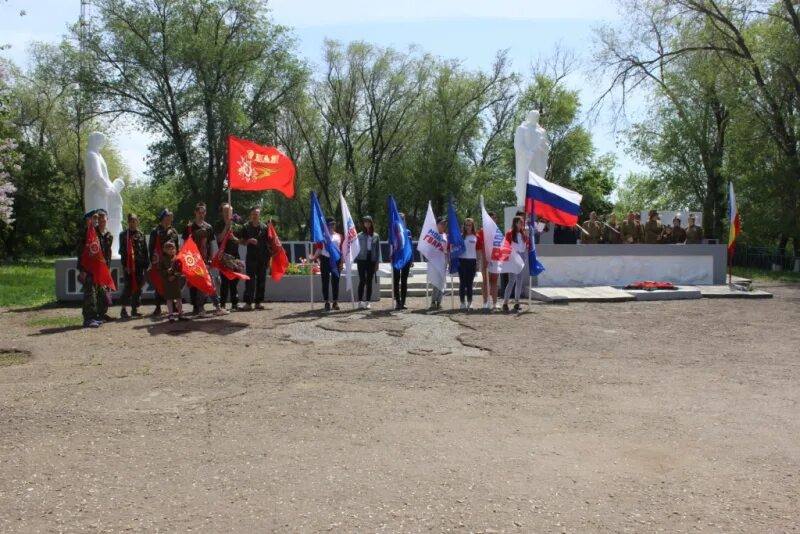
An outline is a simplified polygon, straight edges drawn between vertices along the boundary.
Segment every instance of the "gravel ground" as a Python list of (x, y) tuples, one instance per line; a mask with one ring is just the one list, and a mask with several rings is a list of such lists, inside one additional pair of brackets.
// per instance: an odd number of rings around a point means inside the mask
[(97, 330), (29, 326), (34, 319), (78, 315), (79, 309), (0, 312), (0, 348), (30, 351), (30, 362), (0, 369), (0, 532), (204, 531), (209, 532), (430, 532), (796, 532), (800, 527), (800, 286), (772, 286), (772, 300), (709, 300), (605, 304), (535, 305), (519, 315), (413, 311), (391, 313), (385, 300), (371, 312), (310, 313), (307, 305), (271, 304), (268, 310), (174, 324), (143, 319), (108, 324)]

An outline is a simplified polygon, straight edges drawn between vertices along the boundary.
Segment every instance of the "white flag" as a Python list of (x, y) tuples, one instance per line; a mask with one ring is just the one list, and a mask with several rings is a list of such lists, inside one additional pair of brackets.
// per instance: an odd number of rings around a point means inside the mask
[(446, 236), (438, 232), (436, 220), (432, 210), (430, 201), (428, 207), (424, 224), (418, 242), (417, 248), (420, 254), (424, 255), (427, 261), (427, 277), (429, 282), (435, 287), (443, 291), (446, 286), (446, 279), (447, 261), (446, 257), (447, 243)]
[(346, 280), (346, 291), (352, 291), (352, 265), (360, 251), (360, 247), (357, 236), (358, 232), (352, 218), (344, 196), (340, 193), (341, 210), (343, 219), (343, 232), (342, 257), (344, 265)]
[(511, 244), (505, 238), (505, 236), (487, 212), (481, 200), (482, 221), (482, 225), (484, 240), (484, 252), (486, 257), (489, 262), (488, 271), (492, 273), (505, 273), (518, 274), (524, 267), (524, 260), (520, 255), (513, 251)]

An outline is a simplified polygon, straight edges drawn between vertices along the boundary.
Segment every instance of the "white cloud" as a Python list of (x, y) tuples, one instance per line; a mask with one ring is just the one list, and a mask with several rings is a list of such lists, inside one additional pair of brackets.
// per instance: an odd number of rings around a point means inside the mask
[(570, 0), (559, 2), (547, 0), (494, 0), (490, 2), (483, 0), (407, 0), (403, 2), (367, 0), (339, 0), (335, 2), (328, 0), (272, 0), (269, 4), (277, 22), (297, 27), (318, 26), (376, 21), (399, 21), (466, 18), (553, 19), (557, 18), (608, 19), (617, 17), (617, 7), (615, 0)]

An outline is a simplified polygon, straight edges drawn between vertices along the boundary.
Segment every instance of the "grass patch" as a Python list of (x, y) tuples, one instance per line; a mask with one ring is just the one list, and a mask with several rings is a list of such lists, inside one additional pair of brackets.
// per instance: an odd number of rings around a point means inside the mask
[(81, 316), (58, 316), (56, 317), (47, 317), (38, 319), (34, 319), (26, 322), (26, 325), (30, 327), (59, 327), (82, 326), (83, 321)]
[(800, 273), (789, 271), (782, 271), (774, 272), (770, 270), (761, 269), (749, 267), (734, 267), (733, 272), (734, 276), (742, 277), (760, 281), (784, 282), (795, 283), (800, 283)]
[(0, 265), (0, 307), (6, 308), (21, 307), (34, 307), (43, 306), (55, 302), (55, 259), (43, 259), (38, 261), (24, 262), (18, 262)]
[(23, 364), (29, 362), (30, 356), (28, 353), (16, 351), (4, 351), (0, 350), (0, 367), (3, 367)]

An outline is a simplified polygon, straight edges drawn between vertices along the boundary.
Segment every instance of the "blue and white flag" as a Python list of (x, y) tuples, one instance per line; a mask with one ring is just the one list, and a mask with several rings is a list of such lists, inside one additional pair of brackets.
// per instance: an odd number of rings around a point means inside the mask
[(439, 233), (436, 218), (433, 213), (431, 203), (429, 202), (425, 220), (417, 245), (418, 251), (424, 256), (427, 261), (427, 277), (429, 282), (435, 287), (443, 291), (446, 285), (447, 261), (447, 237)]
[(465, 251), (465, 244), (461, 232), (461, 228), (454, 208), (452, 196), (451, 196), (448, 203), (448, 240), (450, 251), (450, 273), (457, 273), (459, 268), (460, 255)]
[(409, 233), (402, 219), (399, 214), (394, 198), (391, 194), (389, 197), (389, 216), (390, 228), (388, 234), (388, 242), (390, 246), (391, 262), (394, 269), (402, 270), (408, 263), (412, 261), (413, 253), (412, 245)]
[(322, 243), (330, 258), (330, 267), (331, 271), (335, 276), (339, 276), (338, 264), (341, 259), (341, 254), (337, 245), (333, 241), (324, 215), (315, 192), (311, 192), (311, 216), (310, 225), (312, 242), (317, 243)]
[(344, 261), (344, 267), (346, 278), (346, 291), (352, 290), (352, 265), (356, 258), (360, 252), (360, 247), (358, 239), (358, 233), (343, 194), (340, 194), (340, 201), (343, 223), (343, 231), (342, 254)]

